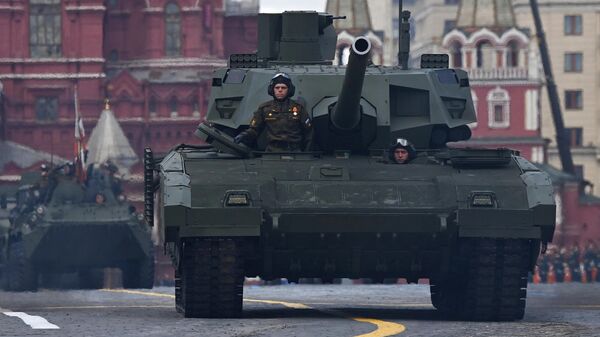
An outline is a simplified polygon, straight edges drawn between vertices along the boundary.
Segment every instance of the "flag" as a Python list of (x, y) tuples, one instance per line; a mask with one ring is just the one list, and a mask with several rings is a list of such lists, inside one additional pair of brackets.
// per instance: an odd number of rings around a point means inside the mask
[(75, 119), (75, 133), (74, 131), (75, 141), (74, 148), (76, 176), (79, 182), (82, 183), (86, 180), (86, 173), (85, 152), (86, 148), (85, 141), (85, 130), (83, 124), (83, 120), (79, 110), (78, 91), (78, 87), (75, 83), (74, 90), (74, 97)]

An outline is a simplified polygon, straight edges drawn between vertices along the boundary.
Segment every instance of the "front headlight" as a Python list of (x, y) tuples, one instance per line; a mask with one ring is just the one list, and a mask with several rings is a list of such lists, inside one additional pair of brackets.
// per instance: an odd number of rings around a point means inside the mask
[(471, 196), (471, 206), (474, 207), (495, 207), (496, 205), (496, 198), (494, 193), (492, 192), (473, 192)]
[(229, 191), (226, 193), (225, 200), (225, 205), (228, 206), (249, 206), (251, 201), (250, 197), (249, 192), (245, 191)]
[(45, 210), (46, 209), (42, 206), (40, 206), (36, 209), (36, 213), (39, 215), (40, 215), (44, 214)]

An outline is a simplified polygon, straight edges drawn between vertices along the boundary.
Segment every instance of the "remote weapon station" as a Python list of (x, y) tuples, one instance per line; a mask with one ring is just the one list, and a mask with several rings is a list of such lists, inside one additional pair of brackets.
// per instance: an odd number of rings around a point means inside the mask
[[(420, 69), (408, 69), (408, 12), (402, 12), (400, 66), (388, 67), (370, 65), (370, 41), (359, 36), (352, 45), (347, 66), (332, 65), (336, 49), (335, 16), (313, 12), (286, 12), (259, 15), (259, 42), (257, 54), (231, 55), (228, 68), (215, 70), (207, 116), (195, 132), (207, 146), (179, 145), (160, 160), (154, 160), (151, 149), (145, 149), (146, 221), (158, 224), (164, 245), (176, 268), (176, 309), (187, 317), (241, 317), (244, 276), (259, 276), (264, 279), (285, 278), (292, 281), (307, 277), (329, 280), (336, 278), (404, 278), (414, 283), (420, 278), (430, 278), (432, 303), (438, 310), (460, 319), (510, 321), (524, 316), (528, 272), (533, 268), (539, 253), (553, 237), (555, 212), (552, 183), (547, 175), (512, 150), (448, 148), (447, 143), (470, 139), (469, 123), (476, 121), (467, 72), (449, 68), (447, 55), (422, 55)], [(280, 71), (289, 74), (295, 86), (295, 100), (305, 105), (314, 126), (314, 152), (262, 152), (266, 140), (259, 138), (255, 149), (234, 142), (233, 137), (246, 129), (258, 104), (271, 99), (267, 94), (268, 81)], [(417, 150), (417, 157), (406, 165), (389, 164), (388, 148), (400, 138), (411, 140)]]

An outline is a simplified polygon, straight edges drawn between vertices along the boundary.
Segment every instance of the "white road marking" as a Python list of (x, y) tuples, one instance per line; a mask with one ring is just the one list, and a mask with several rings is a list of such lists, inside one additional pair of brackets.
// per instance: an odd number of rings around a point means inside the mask
[(58, 326), (48, 322), (45, 318), (38, 316), (33, 316), (23, 312), (18, 312), (4, 311), (3, 314), (10, 317), (17, 317), (21, 319), (24, 323), (28, 325), (33, 329), (61, 329)]

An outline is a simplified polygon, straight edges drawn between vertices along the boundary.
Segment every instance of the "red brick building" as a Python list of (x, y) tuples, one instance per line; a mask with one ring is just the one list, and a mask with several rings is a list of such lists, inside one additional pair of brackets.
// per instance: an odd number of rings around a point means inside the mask
[(225, 15), (223, 0), (0, 0), (0, 56), (0, 80), (3, 86), (3, 103), (0, 125), (3, 140), (13, 141), (43, 151), (54, 153), (66, 158), (72, 158), (74, 123), (74, 86), (78, 86), (79, 104), (88, 133), (95, 124), (102, 110), (104, 97), (109, 97), (115, 113), (134, 149), (139, 153), (146, 144), (159, 151), (165, 151), (176, 143), (198, 142), (192, 133), (205, 112), (210, 87), (212, 70), (226, 64), (223, 43), (223, 22)]

